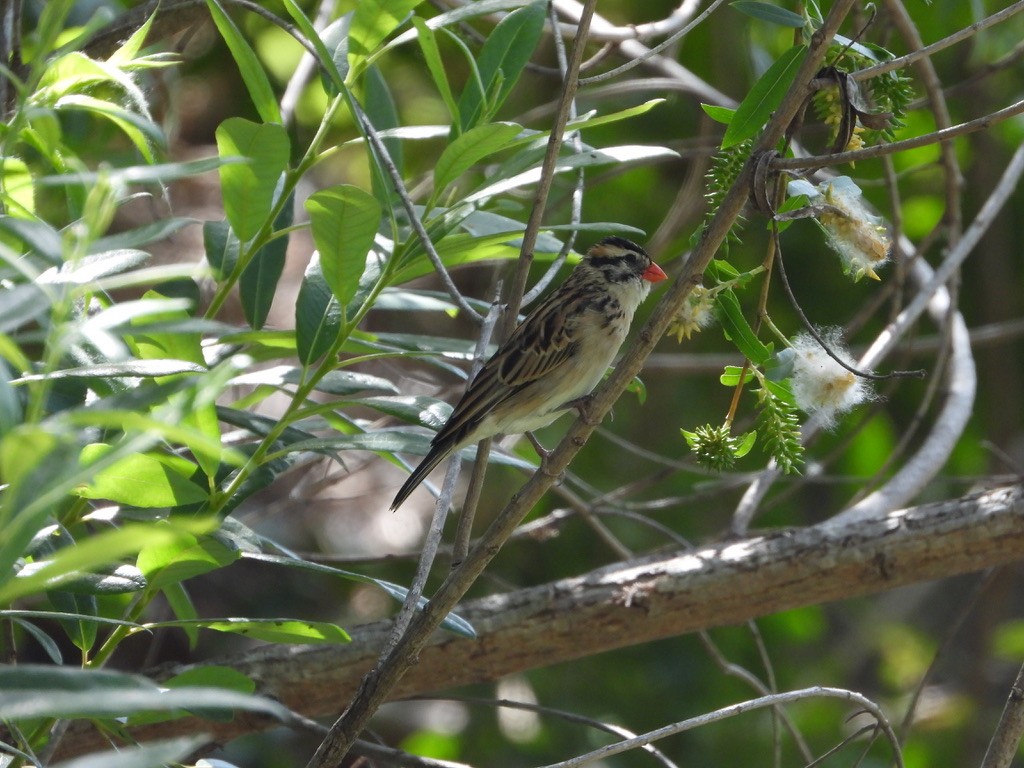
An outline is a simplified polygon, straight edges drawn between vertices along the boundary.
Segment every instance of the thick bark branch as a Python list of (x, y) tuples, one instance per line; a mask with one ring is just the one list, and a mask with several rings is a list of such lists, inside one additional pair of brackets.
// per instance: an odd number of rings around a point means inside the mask
[[(980, 570), (1024, 558), (1024, 486), (1016, 485), (895, 512), (873, 520), (843, 525), (832, 523), (708, 546), (692, 552), (653, 556), (604, 568), (583, 576), (466, 603), (457, 612), (472, 622), (480, 636), (473, 640), (437, 632), (392, 694), (394, 698), (429, 693), (710, 627), (734, 624), (779, 611), (879, 592), (908, 584)], [(275, 647), (216, 662), (232, 666), (256, 680), (260, 692), (273, 697), (310, 718), (336, 714), (346, 707), (387, 636), (389, 623), (381, 622), (356, 628), (349, 646)], [(139, 740), (206, 731), (220, 741), (275, 725), (240, 714), (230, 723), (183, 720), (133, 730)], [(78, 723), (65, 738), (64, 752), (79, 753), (101, 746), (97, 734)], [(162, 671), (166, 675), (182, 672), (181, 667)]]

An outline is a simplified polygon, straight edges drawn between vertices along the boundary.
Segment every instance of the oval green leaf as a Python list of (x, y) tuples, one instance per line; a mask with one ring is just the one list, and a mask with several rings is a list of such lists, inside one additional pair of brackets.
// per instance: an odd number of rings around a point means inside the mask
[(310, 217), (313, 237), (320, 254), (320, 265), (324, 278), (341, 305), (346, 306), (355, 294), (381, 220), (381, 205), (373, 196), (358, 187), (347, 185), (338, 185), (313, 194), (304, 204)]
[(245, 157), (249, 162), (224, 164), (219, 170), (227, 219), (240, 240), (246, 242), (253, 238), (266, 222), (269, 215), (278, 183), (289, 162), (290, 144), (285, 128), (275, 123), (256, 123), (240, 118), (228, 118), (215, 131), (220, 158)]

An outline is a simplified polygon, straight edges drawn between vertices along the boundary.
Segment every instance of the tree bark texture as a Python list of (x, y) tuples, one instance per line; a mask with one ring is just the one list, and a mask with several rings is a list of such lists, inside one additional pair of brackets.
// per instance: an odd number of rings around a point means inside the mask
[[(431, 693), (706, 628), (734, 624), (776, 612), (853, 597), (998, 566), (1024, 558), (1024, 485), (989, 489), (957, 499), (892, 512), (880, 518), (848, 524), (829, 523), (705, 546), (688, 552), (648, 556), (561, 581), (467, 602), (457, 612), (474, 625), (478, 635), (474, 640), (439, 631), (395, 690), (395, 698)], [(387, 621), (353, 628), (351, 644), (340, 646), (275, 646), (242, 656), (217, 660), (254, 678), (260, 691), (307, 717), (335, 716), (346, 707), (363, 674), (372, 666), (389, 629)], [(133, 735), (141, 740), (204, 732), (221, 741), (275, 724), (240, 712), (232, 722), (181, 720), (133, 729)], [(100, 737), (89, 726), (76, 723), (66, 736), (61, 753), (75, 754), (101, 747)], [(159, 677), (180, 673), (185, 667), (159, 670)]]

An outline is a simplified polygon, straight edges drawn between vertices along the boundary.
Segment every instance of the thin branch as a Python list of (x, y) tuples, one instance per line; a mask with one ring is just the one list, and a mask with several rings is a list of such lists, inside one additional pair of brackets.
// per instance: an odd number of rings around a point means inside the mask
[(886, 144), (881, 144), (857, 150), (848, 151), (827, 155), (792, 158), (776, 158), (770, 162), (770, 167), (777, 171), (790, 171), (816, 169), (861, 161), (898, 153), (907, 150), (948, 141), (959, 136), (986, 129), (995, 124), (1024, 112), (1024, 99), (988, 115), (934, 132)]
[(561, 762), (548, 765), (543, 768), (573, 768), (647, 745), (654, 741), (767, 707), (775, 707), (794, 702), (812, 700), (818, 698), (834, 698), (855, 704), (873, 716), (889, 740), (893, 753), (893, 760), (898, 768), (903, 766), (902, 754), (890, 724), (879, 706), (859, 693), (844, 689), (817, 686), (800, 690), (768, 695), (733, 705), (648, 732), (638, 737), (622, 741)]
[(575, 97), (579, 84), (579, 69), (582, 63), (591, 20), (596, 6), (596, 0), (587, 0), (580, 22), (577, 35), (567, 67), (558, 111), (549, 136), (538, 182), (523, 237), (519, 258), (506, 295), (506, 311), (499, 328), (498, 339), (506, 339), (515, 326), (533, 258), (533, 253), (546, 209), (547, 199), (554, 180), (556, 166), (565, 132), (565, 127), (575, 109)]
[[(885, 380), (895, 378), (922, 378), (927, 374), (924, 369), (892, 371), (884, 374), (877, 374), (871, 371), (860, 369), (849, 364), (833, 351), (814, 325), (810, 322), (796, 298), (788, 279), (783, 262), (780, 247), (776, 261), (781, 281), (786, 295), (805, 329), (814, 339), (825, 353), (842, 368), (858, 377), (875, 381)], [(773, 228), (773, 236), (777, 243), (778, 237), (778, 228)]]
[[(609, 71), (583, 79), (580, 84), (588, 85), (612, 79), (643, 64), (650, 59), (660, 55), (663, 51), (688, 34), (711, 15), (725, 0), (714, 0), (708, 8), (666, 39), (654, 47), (648, 48), (637, 56), (630, 56), (626, 63)], [(680, 20), (685, 17), (679, 16)]]
[(406, 188), (400, 172), (392, 159), (382, 139), (361, 107), (353, 98), (350, 103), (361, 126), (371, 146), (383, 165), (406, 212), (411, 226), (416, 233), (435, 271), (452, 300), (467, 317), (477, 324), (481, 324), (484, 318), (467, 301), (458, 289), (444, 265), (431, 240), (418, 214)]
[(1016, 3), (943, 39), (914, 51), (904, 56), (852, 73), (852, 77), (856, 80), (867, 80), (894, 71), (904, 68), (910, 64), (929, 57), (936, 53), (961, 41), (969, 38), (981, 31), (1004, 21), (1024, 9), (1024, 0), (1019, 0)]
[(1010, 768), (1024, 734), (1024, 667), (1022, 665), (1012, 686), (998, 725), (983, 759), (981, 768)]

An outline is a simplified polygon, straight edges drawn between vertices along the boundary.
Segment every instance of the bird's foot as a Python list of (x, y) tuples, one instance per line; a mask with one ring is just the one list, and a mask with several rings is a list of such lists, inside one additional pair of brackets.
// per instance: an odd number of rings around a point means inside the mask
[(547, 450), (539, 441), (532, 432), (526, 432), (525, 435), (537, 453), (540, 459), (540, 469), (544, 474), (554, 478), (557, 483), (560, 480), (563, 473), (559, 472), (554, 472), (550, 470), (550, 461), (551, 451)]
[(580, 418), (589, 426), (596, 427), (600, 425), (600, 419), (597, 419), (594, 414), (593, 403), (594, 399), (592, 394), (588, 394), (569, 401), (564, 404), (563, 408), (576, 410)]

